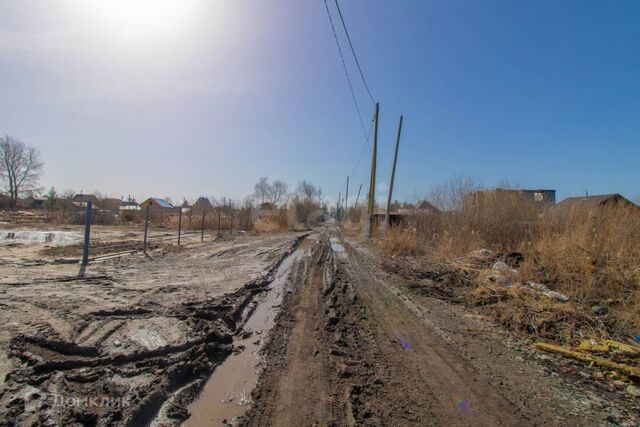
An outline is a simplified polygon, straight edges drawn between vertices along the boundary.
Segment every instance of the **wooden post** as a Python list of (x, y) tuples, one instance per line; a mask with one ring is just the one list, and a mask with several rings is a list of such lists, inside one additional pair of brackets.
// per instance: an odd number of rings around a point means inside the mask
[(354, 206), (356, 209), (358, 204), (360, 193), (361, 193), (362, 185), (363, 184), (360, 184), (359, 189), (357, 195), (356, 201), (354, 205)]
[(401, 134), (403, 120), (403, 116), (401, 114), (400, 118), (398, 128), (397, 138), (395, 146), (393, 162), (389, 188), (386, 207), (385, 224), (386, 228), (389, 224), (389, 219), (390, 207), (392, 199), (392, 195), (394, 184), (398, 152), (399, 145)]
[(371, 170), (368, 203), (368, 223), (365, 228), (365, 237), (370, 238), (373, 233), (373, 225), (375, 218), (375, 195), (377, 151), (378, 133), (379, 122), (378, 118), (379, 114), (379, 103), (376, 103), (374, 117), (374, 136), (372, 153)]
[(339, 192), (339, 195), (336, 206), (336, 220), (339, 221), (340, 219), (340, 208), (341, 196), (341, 192)]
[(232, 234), (233, 228), (233, 223), (234, 213), (233, 208), (230, 204), (230, 234)]
[(201, 229), (201, 241), (202, 243), (204, 238), (204, 234), (205, 216), (205, 211), (203, 208), (202, 212)]
[(82, 265), (85, 266), (88, 264), (89, 258), (90, 234), (92, 211), (92, 202), (88, 200), (87, 204), (85, 216), (84, 240), (83, 251)]
[(180, 246), (181, 238), (181, 232), (182, 214), (182, 207), (179, 207), (179, 214), (178, 233), (178, 238), (177, 243), (178, 247)]
[(143, 252), (146, 256), (147, 239), (148, 233), (148, 229), (149, 215), (150, 205), (147, 205), (145, 209), (145, 218), (144, 229), (143, 248)]

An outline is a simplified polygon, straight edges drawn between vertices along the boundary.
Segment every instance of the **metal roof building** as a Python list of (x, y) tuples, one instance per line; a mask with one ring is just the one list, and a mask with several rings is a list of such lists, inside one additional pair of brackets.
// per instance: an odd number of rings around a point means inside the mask
[(174, 207), (173, 205), (164, 199), (155, 197), (151, 197), (144, 201), (145, 202), (140, 203), (140, 207), (144, 208), (147, 206), (154, 207), (158, 207), (164, 209), (173, 209)]

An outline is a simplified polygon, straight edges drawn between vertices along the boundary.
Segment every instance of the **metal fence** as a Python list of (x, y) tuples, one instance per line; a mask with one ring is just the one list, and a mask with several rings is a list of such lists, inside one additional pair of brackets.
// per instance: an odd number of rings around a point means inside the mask
[[(182, 207), (168, 208), (152, 207), (124, 209), (117, 208), (106, 209), (87, 202), (86, 206), (78, 206), (70, 204), (59, 205), (52, 209), (46, 207), (41, 209), (0, 209), (0, 220), (28, 226), (41, 223), (63, 225), (67, 224), (84, 225), (84, 237), (81, 259), (75, 258), (76, 262), (80, 261), (84, 266), (90, 262), (142, 251), (146, 254), (148, 250), (163, 246), (181, 247), (187, 242), (204, 242), (235, 231), (246, 231), (252, 228), (252, 209), (250, 205), (239, 207), (229, 205), (203, 208), (193, 207)], [(91, 227), (96, 225), (105, 226), (126, 226), (131, 232), (111, 240), (104, 241), (101, 236), (92, 235)], [(75, 259), (71, 258), (67, 262), (71, 262)]]

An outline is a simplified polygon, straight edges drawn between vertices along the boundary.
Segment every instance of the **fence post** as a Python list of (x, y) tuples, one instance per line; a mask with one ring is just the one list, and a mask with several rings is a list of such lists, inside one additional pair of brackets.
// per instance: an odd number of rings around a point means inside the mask
[(182, 207), (179, 207), (179, 214), (178, 233), (178, 239), (177, 243), (178, 247), (180, 246), (181, 234), (182, 213)]
[(145, 209), (145, 217), (144, 230), (143, 249), (143, 253), (146, 255), (147, 240), (148, 232), (149, 210), (150, 206), (148, 204)]
[(220, 237), (221, 233), (221, 209), (222, 208), (218, 207), (218, 223), (217, 227), (218, 237)]
[(201, 229), (201, 241), (202, 243), (204, 238), (204, 234), (205, 216), (205, 211), (203, 208), (202, 212)]
[(88, 200), (87, 207), (85, 217), (84, 241), (83, 252), (82, 265), (85, 266), (88, 264), (89, 258), (90, 234), (91, 223), (92, 207), (92, 202)]

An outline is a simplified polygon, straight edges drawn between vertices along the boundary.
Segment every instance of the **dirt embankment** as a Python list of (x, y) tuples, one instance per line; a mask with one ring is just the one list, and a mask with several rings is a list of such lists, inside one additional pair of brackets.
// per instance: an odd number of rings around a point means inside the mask
[(21, 281), (1, 287), (3, 298), (0, 320), (6, 326), (0, 335), (0, 367), (3, 373), (0, 388), (0, 416), (4, 425), (96, 425), (140, 425), (150, 422), (168, 396), (175, 397), (165, 413), (175, 424), (187, 417), (186, 405), (197, 393), (216, 365), (232, 351), (232, 336), (243, 322), (243, 314), (255, 295), (264, 291), (278, 265), (298, 241), (300, 235), (283, 234), (274, 236), (249, 236), (221, 244), (208, 245), (151, 260), (132, 258), (94, 266), (85, 277), (72, 280), (47, 279), (29, 280), (24, 273)]
[(331, 242), (325, 234), (314, 249), (311, 259), (299, 268), (293, 291), (287, 297), (265, 351), (266, 367), (253, 396), (255, 404), (243, 421), (244, 425), (539, 425), (597, 425), (608, 420), (607, 406), (589, 406), (589, 394), (576, 390), (562, 378), (547, 375), (544, 366), (536, 360), (527, 360), (516, 339), (466, 311), (464, 307), (414, 293), (405, 287), (405, 279), (384, 272), (379, 257), (365, 247), (334, 237)]

